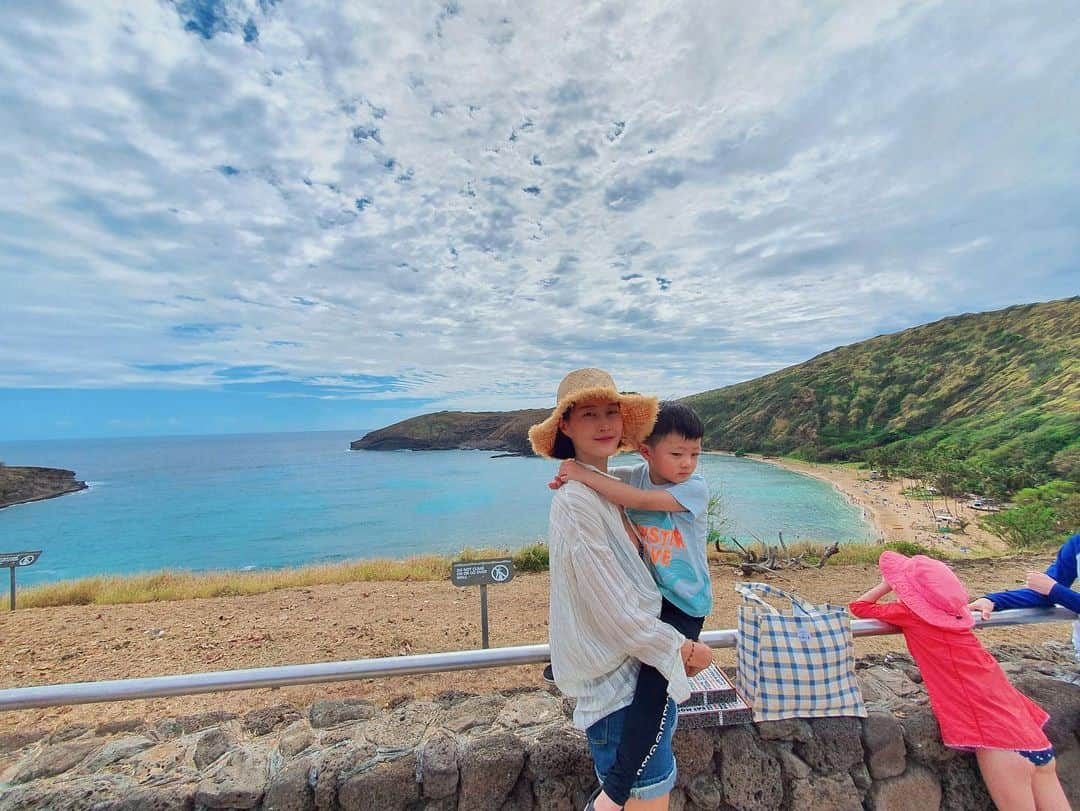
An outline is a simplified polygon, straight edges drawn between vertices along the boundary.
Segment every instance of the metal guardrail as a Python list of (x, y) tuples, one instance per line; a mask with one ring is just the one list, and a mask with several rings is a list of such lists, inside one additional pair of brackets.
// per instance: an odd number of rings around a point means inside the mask
[[(130, 679), (0, 689), (0, 711), (215, 692), (296, 685), (369, 678), (397, 676), (542, 663), (549, 659), (549, 645), (538, 644), (524, 646), (270, 667)], [(1078, 616), (1062, 607), (1046, 609), (1024, 609), (994, 612), (988, 621), (977, 619), (976, 628), (1075, 620)], [(899, 634), (897, 627), (875, 620), (852, 620), (852, 630), (855, 637)], [(733, 628), (702, 632), (701, 641), (715, 648), (735, 647), (737, 632)]]

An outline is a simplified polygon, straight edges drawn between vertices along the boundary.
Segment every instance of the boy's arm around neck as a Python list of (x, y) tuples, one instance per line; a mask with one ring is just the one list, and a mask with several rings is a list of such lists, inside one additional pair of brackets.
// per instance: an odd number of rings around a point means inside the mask
[(561, 468), (567, 472), (569, 479), (579, 481), (592, 489), (609, 501), (624, 508), (670, 512), (682, 512), (686, 509), (675, 497), (665, 490), (643, 490), (619, 480), (590, 469), (576, 463), (572, 463)]

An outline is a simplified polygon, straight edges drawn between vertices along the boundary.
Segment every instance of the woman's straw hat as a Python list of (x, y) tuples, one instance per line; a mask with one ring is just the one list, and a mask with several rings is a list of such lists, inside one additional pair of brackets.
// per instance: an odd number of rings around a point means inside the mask
[(932, 625), (942, 628), (956, 630), (970, 629), (974, 624), (974, 619), (968, 607), (969, 596), (964, 586), (946, 564), (923, 555), (916, 555), (910, 558), (892, 551), (884, 551), (879, 558), (879, 568), (885, 581), (890, 585), (898, 597), (918, 616)]
[(619, 447), (623, 450), (633, 450), (649, 435), (655, 422), (658, 409), (657, 398), (633, 393), (622, 393), (618, 391), (611, 376), (605, 371), (593, 367), (573, 371), (564, 377), (557, 390), (557, 404), (549, 417), (542, 422), (530, 428), (528, 434), (532, 449), (539, 455), (551, 458), (559, 430), (559, 423), (568, 409), (576, 403), (592, 399), (605, 399), (619, 403), (623, 425), (622, 440)]

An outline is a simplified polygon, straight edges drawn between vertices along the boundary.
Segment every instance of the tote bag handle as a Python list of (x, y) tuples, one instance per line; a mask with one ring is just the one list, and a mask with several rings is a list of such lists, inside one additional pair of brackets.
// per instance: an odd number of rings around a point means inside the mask
[(789, 601), (795, 615), (813, 616), (818, 613), (813, 605), (804, 601), (796, 595), (762, 582), (735, 583), (734, 588), (745, 600), (761, 605), (774, 614), (780, 613), (775, 607), (763, 599), (759, 594), (764, 594), (774, 598)]

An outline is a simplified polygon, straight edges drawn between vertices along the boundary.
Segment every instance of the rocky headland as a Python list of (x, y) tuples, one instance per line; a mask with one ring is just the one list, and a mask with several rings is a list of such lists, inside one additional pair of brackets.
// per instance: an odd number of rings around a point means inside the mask
[(74, 471), (61, 469), (23, 466), (13, 467), (0, 464), (0, 509), (17, 504), (52, 498), (69, 493), (87, 489), (86, 483), (76, 479)]
[(412, 418), (369, 433), (349, 445), (352, 450), (480, 450), (518, 454), (532, 454), (526, 435), (529, 427), (547, 417), (550, 412), (544, 408), (507, 412), (456, 412), (444, 411)]

